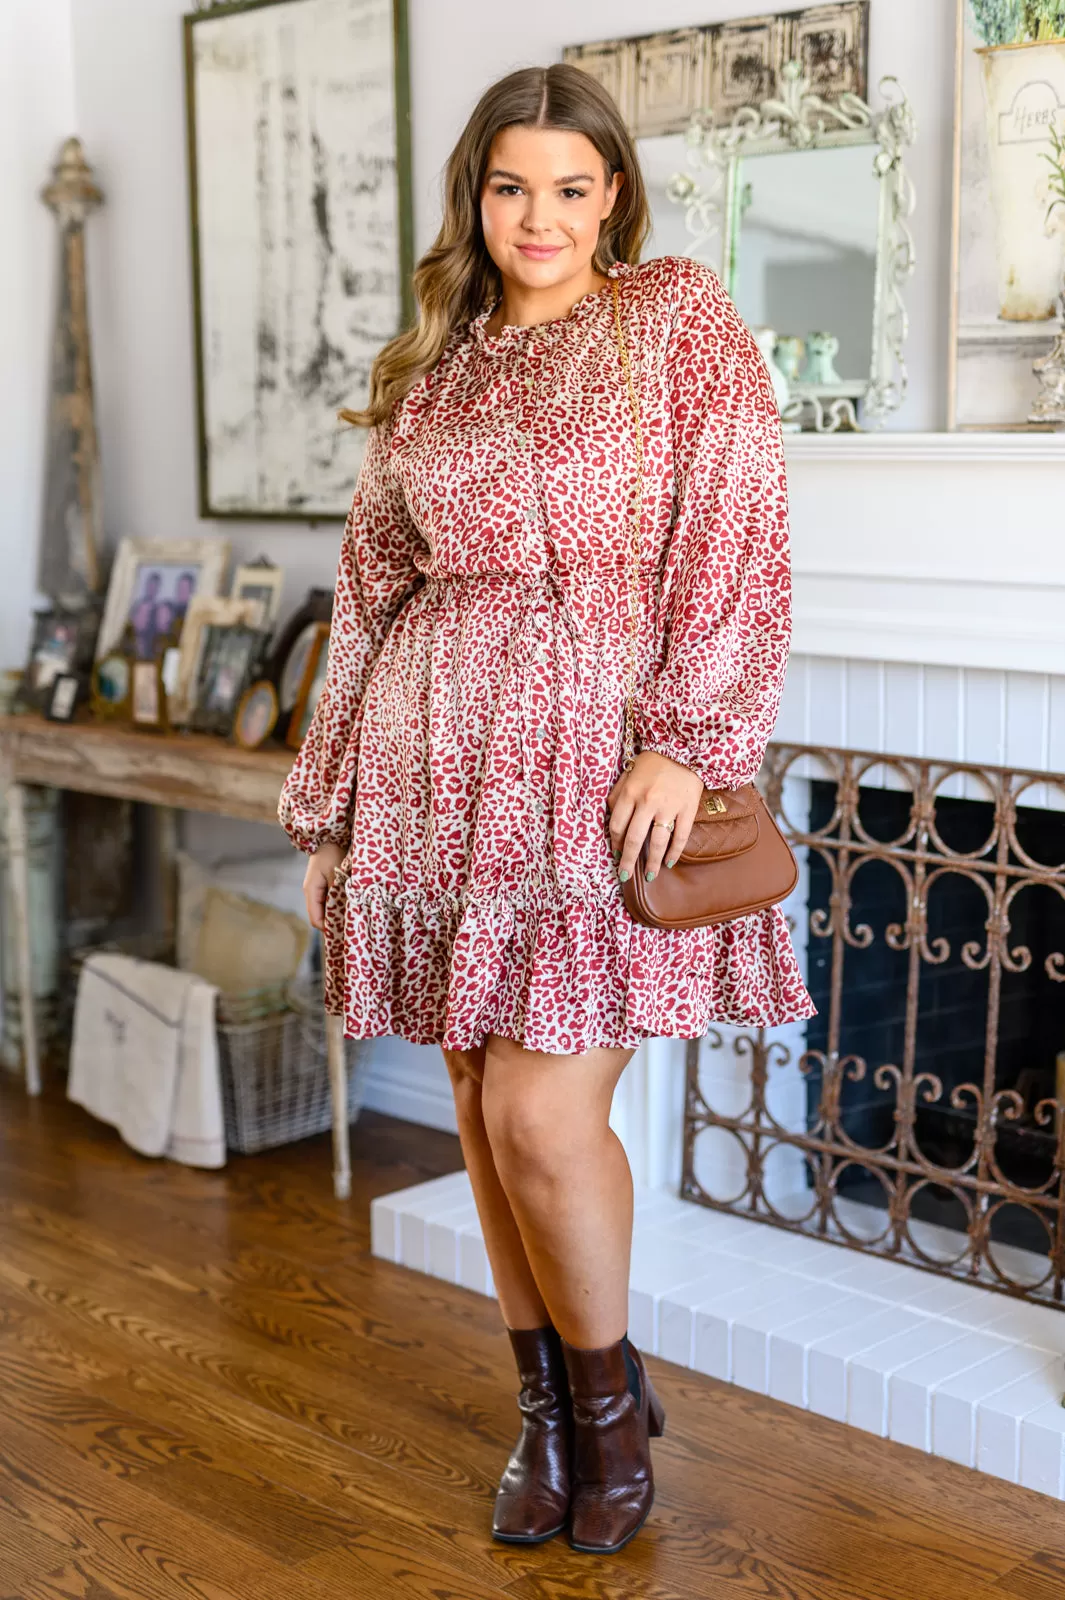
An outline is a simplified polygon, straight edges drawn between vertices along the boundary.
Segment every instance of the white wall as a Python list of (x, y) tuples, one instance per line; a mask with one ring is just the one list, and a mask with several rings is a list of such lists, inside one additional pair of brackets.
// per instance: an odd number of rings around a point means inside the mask
[(55, 280), (55, 230), (52, 216), (36, 194), (50, 176), (62, 139), (76, 131), (70, 0), (6, 0), (0, 7), (0, 254), (0, 574), (0, 667), (21, 664), (28, 642), (35, 583), (39, 512), (44, 459), (49, 337)]

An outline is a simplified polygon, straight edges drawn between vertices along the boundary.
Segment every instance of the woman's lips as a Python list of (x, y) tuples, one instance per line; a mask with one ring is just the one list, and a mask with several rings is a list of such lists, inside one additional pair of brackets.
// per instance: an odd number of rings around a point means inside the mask
[(560, 247), (518, 246), (517, 248), (524, 254), (533, 259), (547, 259), (559, 253)]

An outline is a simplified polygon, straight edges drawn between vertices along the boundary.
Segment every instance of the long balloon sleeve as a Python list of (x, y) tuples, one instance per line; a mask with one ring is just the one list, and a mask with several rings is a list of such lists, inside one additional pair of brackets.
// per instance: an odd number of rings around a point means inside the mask
[(707, 266), (681, 256), (677, 261), (676, 299), (666, 352), (665, 373), (672, 414), (675, 520), (663, 569), (663, 659), (636, 699), (633, 713), (638, 748), (654, 749), (693, 769), (710, 788), (734, 789), (751, 780), (762, 762), (781, 698), (791, 631), (791, 578), (787, 489), (779, 417), (768, 372), (759, 350), (716, 275)]
[(388, 460), (387, 432), (379, 426), (370, 430), (341, 546), (328, 650), (327, 674), (311, 722), (279, 800), (278, 817), (294, 845), (311, 854), (327, 841), (346, 848), (357, 761), (364, 690), (393, 618), (419, 582), (420, 571), (413, 557), (423, 544), (411, 520), (402, 491)]

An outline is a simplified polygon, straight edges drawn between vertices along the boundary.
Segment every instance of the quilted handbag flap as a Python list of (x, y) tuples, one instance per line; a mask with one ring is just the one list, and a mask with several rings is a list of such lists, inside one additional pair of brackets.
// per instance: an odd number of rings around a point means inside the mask
[(751, 849), (757, 842), (759, 835), (759, 797), (752, 784), (735, 791), (712, 791), (704, 787), (697, 814), (679, 859), (685, 861), (721, 860), (737, 856)]

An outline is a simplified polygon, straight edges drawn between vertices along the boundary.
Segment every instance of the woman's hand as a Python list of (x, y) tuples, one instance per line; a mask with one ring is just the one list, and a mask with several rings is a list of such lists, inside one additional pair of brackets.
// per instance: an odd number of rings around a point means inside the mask
[(343, 859), (345, 852), (340, 846), (327, 841), (310, 857), (303, 882), (308, 920), (313, 928), (323, 931), (325, 902), (335, 874)]
[[(641, 751), (636, 756), (632, 767), (621, 775), (606, 798), (610, 812), (609, 833), (620, 878), (624, 881), (634, 870), (644, 838), (650, 833), (646, 871), (650, 880), (665, 860), (670, 867), (675, 863), (683, 849), (694, 821), (703, 787), (703, 780), (689, 768), (657, 752)], [(673, 821), (673, 829), (654, 825)]]

